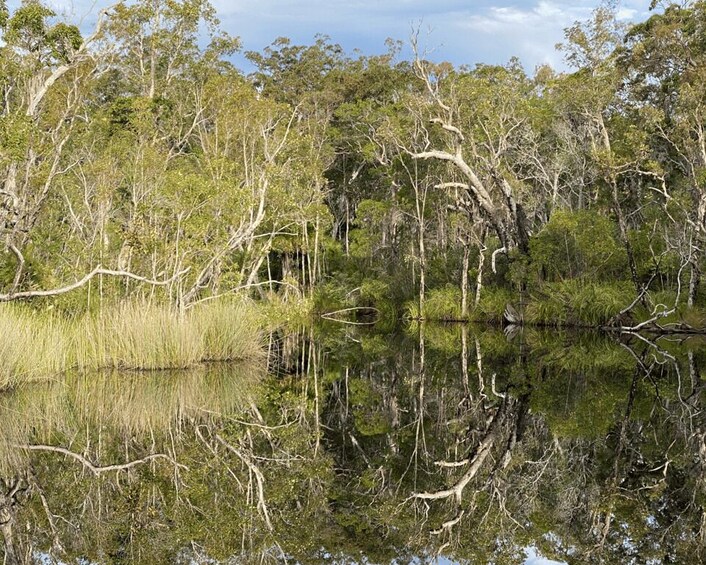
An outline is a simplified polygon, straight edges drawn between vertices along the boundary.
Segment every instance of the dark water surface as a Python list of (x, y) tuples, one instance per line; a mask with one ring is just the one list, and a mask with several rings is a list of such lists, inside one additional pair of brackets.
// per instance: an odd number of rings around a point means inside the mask
[(700, 338), (613, 337), (596, 334), (519, 331), (510, 336), (486, 328), (430, 325), (387, 333), (335, 325), (271, 337), (269, 364), (211, 365), (192, 371), (71, 375), (49, 383), (31, 385), (0, 395), (0, 520), (6, 563), (44, 562), (137, 563), (525, 563), (532, 554), (568, 563), (698, 563), (706, 561), (706, 432), (705, 397), (706, 351)]

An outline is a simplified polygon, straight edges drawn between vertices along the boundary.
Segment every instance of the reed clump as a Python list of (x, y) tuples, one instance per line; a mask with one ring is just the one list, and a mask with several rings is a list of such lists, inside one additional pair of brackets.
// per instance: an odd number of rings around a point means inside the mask
[(49, 378), (64, 371), (67, 366), (67, 357), (69, 344), (67, 338), (69, 323), (52, 314), (38, 314), (24, 308), (1, 307), (0, 312), (0, 382), (0, 388), (12, 387), (22, 382), (29, 382)]
[(260, 329), (264, 322), (253, 305), (245, 302), (231, 303), (211, 302), (196, 308), (190, 314), (190, 326), (199, 333), (201, 350), (200, 355), (202, 361), (227, 361), (247, 359), (261, 357), (264, 353), (264, 343)]
[(259, 321), (253, 305), (243, 302), (214, 302), (181, 312), (169, 307), (128, 303), (104, 311), (79, 322), (80, 331), (76, 332), (77, 339), (74, 347), (77, 355), (77, 366), (84, 368), (110, 368), (140, 370), (179, 369), (193, 367), (203, 362), (240, 360), (261, 356), (263, 349)]
[(197, 306), (185, 312), (180, 312), (168, 306), (131, 302), (104, 309), (97, 313), (86, 314), (72, 318), (49, 312), (39, 312), (20, 305), (3, 305), (0, 310), (0, 389), (13, 387), (24, 382), (50, 379), (70, 369), (93, 370), (107, 368), (141, 370), (182, 369), (213, 361), (229, 361), (261, 358), (264, 353), (260, 318), (253, 304), (239, 301), (227, 302), (223, 301)]
[(193, 326), (190, 314), (181, 314), (174, 309), (133, 303), (129, 303), (104, 311), (79, 322), (79, 330), (76, 334), (75, 349), (79, 357), (78, 366), (82, 368), (110, 368), (148, 370), (186, 368), (196, 365), (202, 358), (201, 336), (198, 329)]
[(460, 288), (449, 285), (443, 286), (445, 287), (430, 290), (427, 295), (424, 304), (424, 310), (423, 317), (420, 311), (418, 300), (411, 301), (406, 304), (406, 314), (409, 319), (416, 320), (422, 319), (434, 321), (459, 321), (463, 319), (463, 314), (461, 306), (462, 298)]

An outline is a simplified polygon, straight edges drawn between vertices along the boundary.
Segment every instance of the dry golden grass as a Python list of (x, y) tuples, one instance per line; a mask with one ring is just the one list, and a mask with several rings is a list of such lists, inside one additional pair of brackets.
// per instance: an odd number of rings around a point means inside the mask
[(15, 386), (19, 383), (51, 378), (67, 369), (67, 356), (69, 347), (67, 339), (68, 330), (71, 325), (69, 322), (48, 314), (37, 314), (25, 309), (2, 306), (0, 310), (0, 379), (0, 389)]

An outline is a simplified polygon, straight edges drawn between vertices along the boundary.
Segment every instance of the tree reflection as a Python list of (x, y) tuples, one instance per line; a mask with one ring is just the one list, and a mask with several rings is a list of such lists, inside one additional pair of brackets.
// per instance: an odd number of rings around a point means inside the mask
[(380, 334), (326, 326), (272, 339), (269, 377), (263, 367), (215, 365), (189, 372), (74, 374), (54, 383), (15, 390), (0, 397), (0, 466), (0, 519), (6, 563), (28, 563), (42, 555), (46, 559), (157, 563), (218, 561), (324, 563), (333, 559), (378, 562), (422, 560), (441, 554), (460, 562), (522, 563), (525, 547), (535, 546), (547, 556), (569, 562), (683, 562), (703, 559), (706, 532), (703, 349), (698, 338), (675, 342), (630, 335), (619, 341), (591, 334), (480, 331), (468, 326), (425, 326), (410, 328), (407, 334)]

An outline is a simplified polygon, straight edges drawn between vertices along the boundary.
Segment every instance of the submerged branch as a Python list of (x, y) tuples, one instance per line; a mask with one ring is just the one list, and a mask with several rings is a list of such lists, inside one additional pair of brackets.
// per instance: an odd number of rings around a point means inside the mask
[(372, 325), (376, 323), (376, 321), (370, 322), (355, 322), (341, 319), (337, 317), (337, 315), (351, 312), (364, 311), (368, 311), (379, 315), (380, 311), (373, 307), (351, 307), (342, 309), (321, 314), (321, 318), (327, 320), (350, 325)]

